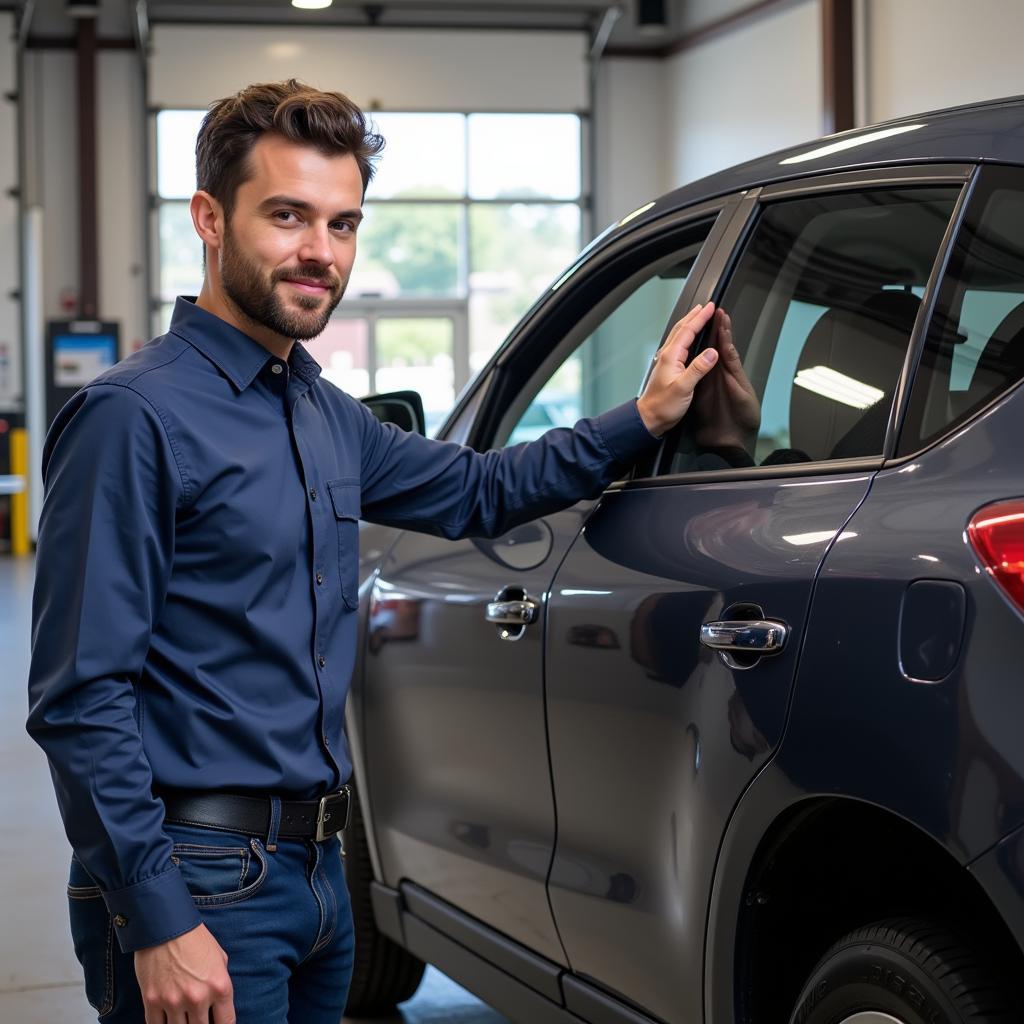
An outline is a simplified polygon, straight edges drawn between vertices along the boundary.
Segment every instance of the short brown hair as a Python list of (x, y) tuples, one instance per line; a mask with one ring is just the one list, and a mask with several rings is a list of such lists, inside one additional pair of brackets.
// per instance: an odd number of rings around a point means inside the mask
[(217, 199), (229, 216), (233, 207), (236, 190), (249, 176), (248, 155), (262, 134), (274, 133), (294, 142), (310, 145), (329, 155), (351, 154), (355, 157), (362, 177), (364, 194), (374, 172), (374, 160), (384, 147), (384, 138), (375, 132), (358, 106), (340, 92), (325, 92), (291, 79), (283, 82), (250, 85), (234, 95), (214, 102), (203, 121), (196, 142), (196, 168), (197, 186)]

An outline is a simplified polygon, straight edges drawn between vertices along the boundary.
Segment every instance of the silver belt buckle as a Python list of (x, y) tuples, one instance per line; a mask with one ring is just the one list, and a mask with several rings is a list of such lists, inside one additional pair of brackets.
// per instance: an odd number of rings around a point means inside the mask
[[(343, 830), (348, 827), (351, 804), (351, 799), (348, 787), (346, 786), (336, 793), (327, 795), (320, 799), (317, 817), (317, 826), (315, 840), (319, 842)], [(346, 797), (345, 806), (346, 813), (344, 822), (336, 827), (331, 826), (329, 830), (324, 830), (336, 812), (333, 808), (328, 809), (328, 802), (342, 796)]]

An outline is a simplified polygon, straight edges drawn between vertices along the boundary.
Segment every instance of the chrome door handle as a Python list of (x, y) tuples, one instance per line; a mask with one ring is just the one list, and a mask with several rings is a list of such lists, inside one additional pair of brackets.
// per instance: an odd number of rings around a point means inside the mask
[(519, 600), (493, 601), (487, 604), (485, 617), (487, 621), (497, 625), (520, 627), (530, 624), (537, 620), (538, 606), (533, 600), (527, 598)]
[(759, 656), (770, 655), (780, 652), (785, 646), (789, 631), (788, 627), (782, 622), (769, 620), (728, 620), (703, 623), (700, 629), (700, 642), (706, 646), (721, 652), (753, 654)]

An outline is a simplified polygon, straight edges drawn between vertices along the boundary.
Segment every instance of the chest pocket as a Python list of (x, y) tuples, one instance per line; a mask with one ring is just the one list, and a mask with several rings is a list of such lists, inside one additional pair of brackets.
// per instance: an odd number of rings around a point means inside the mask
[(358, 607), (358, 559), (360, 503), (360, 483), (356, 480), (327, 481), (335, 518), (336, 526), (341, 593), (345, 606), (350, 609)]

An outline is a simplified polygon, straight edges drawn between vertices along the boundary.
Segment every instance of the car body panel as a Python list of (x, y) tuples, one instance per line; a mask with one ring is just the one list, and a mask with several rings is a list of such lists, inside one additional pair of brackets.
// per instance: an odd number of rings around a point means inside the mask
[(527, 626), (518, 641), (500, 640), (497, 627), (485, 620), (485, 608), (505, 586), (518, 586), (541, 602), (556, 568), (593, 503), (588, 502), (517, 529), (499, 539), (453, 541), (405, 532), (390, 550), (372, 587), (367, 632), (365, 709), (363, 728), (383, 882), (396, 888), (405, 877), (550, 960), (564, 963), (545, 888), (555, 833), (542, 685), (543, 621)]
[[(867, 492), (871, 473), (629, 488), (604, 498), (558, 572), (549, 602), (546, 670), (552, 767), (558, 818), (558, 841), (550, 882), (552, 908), (574, 972), (595, 979), (665, 1021), (698, 1020), (706, 911), (718, 846), (708, 839), (723, 832), (733, 805), (780, 740), (815, 573), (829, 545)], [(745, 670), (734, 669), (697, 641), (702, 623), (730, 616), (727, 609), (739, 602), (759, 604), (767, 618), (785, 621), (791, 631), (784, 650)]]
[[(1018, 686), (1024, 651), (1021, 617), (981, 569), (964, 536), (969, 519), (984, 503), (1024, 495), (1019, 449), (1005, 444), (1006, 437), (1024, 437), (1024, 409), (1015, 390), (980, 418), (930, 450), (878, 473), (869, 495), (825, 561), (818, 583), (787, 732), (777, 765), (803, 792), (838, 792), (888, 808), (928, 832), (963, 863), (977, 856), (1024, 820), (1024, 745), (1020, 741), (1020, 724), (1024, 719), (1024, 687)], [(939, 681), (920, 681), (903, 673), (900, 652), (909, 586), (921, 580), (950, 581), (964, 588), (967, 605), (962, 623), (953, 616), (934, 621), (935, 635), (920, 642), (937, 644), (955, 634), (958, 656), (951, 671)]]

